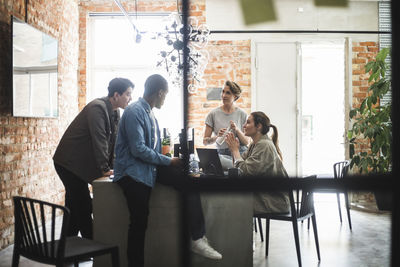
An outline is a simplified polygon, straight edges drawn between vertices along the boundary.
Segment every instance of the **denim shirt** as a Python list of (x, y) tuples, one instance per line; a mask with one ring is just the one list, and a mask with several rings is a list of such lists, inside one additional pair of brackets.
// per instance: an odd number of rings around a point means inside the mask
[[(125, 110), (119, 124), (118, 133), (115, 149), (116, 156), (114, 163), (114, 175), (113, 182), (117, 181), (127, 175), (137, 181), (145, 184), (150, 187), (154, 187), (157, 171), (157, 165), (170, 165), (171, 158), (161, 154), (161, 147), (160, 132), (157, 120), (154, 127), (153, 121), (150, 115), (151, 109), (149, 104), (143, 98), (139, 98), (139, 100), (129, 105)], [(157, 146), (153, 149), (155, 141), (154, 136), (157, 136)], [(157, 130), (157, 135), (154, 134)]]

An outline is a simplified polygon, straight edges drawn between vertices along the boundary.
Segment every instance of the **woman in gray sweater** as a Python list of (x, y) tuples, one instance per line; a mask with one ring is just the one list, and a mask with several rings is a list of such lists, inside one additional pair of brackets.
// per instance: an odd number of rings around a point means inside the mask
[[(249, 136), (252, 140), (248, 150), (241, 155), (239, 152), (239, 140), (232, 134), (228, 134), (226, 138), (226, 142), (232, 154), (234, 161), (234, 166), (241, 170), (241, 175), (248, 176), (275, 176), (284, 178), (288, 176), (286, 171), (282, 163), (282, 155), (278, 145), (278, 132), (276, 126), (272, 125), (268, 117), (262, 112), (254, 112), (249, 115), (244, 126), (244, 132), (245, 136)], [(261, 213), (289, 212), (289, 199), (286, 193), (278, 191), (269, 191), (269, 192), (254, 193), (254, 214)], [(272, 139), (267, 135), (271, 127), (273, 130)]]

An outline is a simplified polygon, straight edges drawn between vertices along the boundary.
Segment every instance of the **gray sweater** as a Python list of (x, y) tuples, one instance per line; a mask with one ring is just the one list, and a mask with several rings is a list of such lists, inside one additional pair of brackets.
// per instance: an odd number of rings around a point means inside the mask
[(68, 127), (61, 139), (53, 157), (54, 162), (62, 166), (73, 173), (78, 176), (84, 181), (90, 183), (97, 178), (102, 177), (103, 173), (111, 169), (114, 156), (114, 149), (117, 127), (120, 115), (118, 110), (113, 112), (112, 106), (107, 97), (96, 99), (87, 104), (81, 112), (76, 117)]
[[(265, 134), (256, 144), (252, 143), (249, 147), (247, 151), (242, 154), (242, 159), (238, 159), (235, 163), (235, 167), (240, 168), (242, 172), (242, 175), (249, 176), (259, 176), (266, 175), (283, 177), (288, 177), (287, 173), (280, 159), (274, 144), (270, 138)], [(287, 193), (278, 191), (269, 191), (271, 192), (254, 193), (254, 214), (263, 213), (276, 213), (289, 212), (290, 208), (289, 199)]]

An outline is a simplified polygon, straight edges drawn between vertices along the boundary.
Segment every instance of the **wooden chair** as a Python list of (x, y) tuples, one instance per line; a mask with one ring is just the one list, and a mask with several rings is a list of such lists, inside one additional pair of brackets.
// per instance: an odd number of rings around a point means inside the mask
[[(118, 267), (119, 263), (118, 246), (107, 245), (91, 240), (79, 237), (67, 237), (66, 232), (68, 228), (70, 215), (69, 210), (65, 207), (42, 201), (23, 197), (13, 196), (14, 204), (15, 228), (15, 236), (12, 267), (18, 267), (20, 256), (42, 263), (55, 265), (58, 267), (64, 266), (64, 263), (69, 263), (73, 262), (75, 267), (79, 267), (79, 262), (84, 261), (90, 258), (110, 253), (112, 258), (112, 267)], [(57, 219), (57, 215), (62, 215), (62, 220)]]
[[(316, 220), (314, 205), (313, 194), (311, 190), (302, 189), (301, 199), (300, 204), (298, 209), (296, 209), (296, 202), (294, 201), (293, 190), (289, 190), (288, 192), (290, 204), (290, 213), (268, 213), (256, 214), (253, 216), (257, 218), (260, 232), (262, 235), (261, 220), (262, 218), (266, 219), (265, 240), (265, 253), (268, 257), (269, 244), (269, 240), (270, 220), (275, 220), (288, 221), (292, 222), (294, 236), (296, 248), (298, 263), (299, 266), (302, 266), (300, 247), (298, 228), (298, 222), (306, 219), (311, 218), (313, 227), (314, 236), (318, 259), (320, 262), (320, 253)], [(302, 179), (315, 180), (317, 176), (313, 175)]]

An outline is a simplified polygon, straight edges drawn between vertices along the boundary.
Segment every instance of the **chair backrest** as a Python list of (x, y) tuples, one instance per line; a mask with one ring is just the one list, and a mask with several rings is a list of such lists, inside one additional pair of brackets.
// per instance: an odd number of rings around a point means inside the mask
[[(66, 232), (69, 221), (69, 211), (66, 207), (42, 201), (24, 197), (13, 196), (14, 204), (15, 230), (15, 237), (14, 246), (18, 249), (21, 254), (29, 258), (54, 261), (64, 257)], [(58, 228), (59, 230), (58, 224), (61, 224), (61, 232), (57, 233)], [(62, 215), (62, 220), (57, 219), (57, 215)]]
[(336, 163), (333, 165), (334, 173), (334, 178), (342, 178), (346, 176), (348, 172), (350, 163), (348, 160), (344, 160), (346, 161), (341, 161)]
[[(313, 193), (311, 189), (307, 188), (301, 188), (301, 198), (299, 208), (296, 212), (297, 212), (297, 217), (298, 219), (302, 219), (307, 218), (313, 215), (315, 211), (314, 210), (314, 206)], [(305, 181), (315, 181), (317, 177), (316, 175), (311, 175), (313, 176), (309, 176), (302, 178)]]

